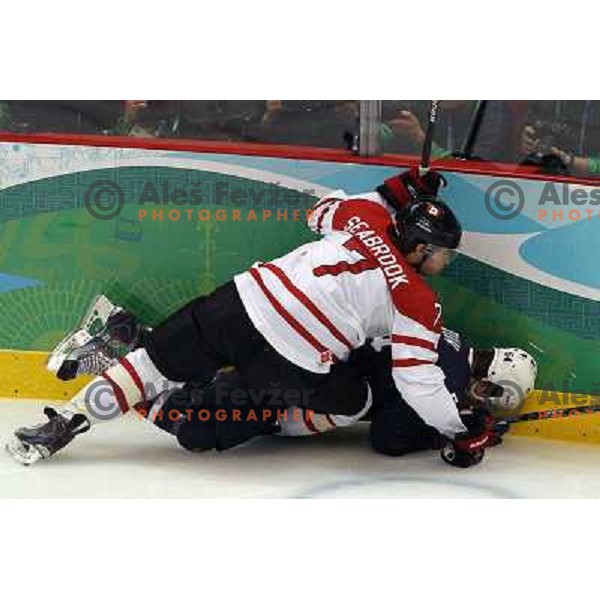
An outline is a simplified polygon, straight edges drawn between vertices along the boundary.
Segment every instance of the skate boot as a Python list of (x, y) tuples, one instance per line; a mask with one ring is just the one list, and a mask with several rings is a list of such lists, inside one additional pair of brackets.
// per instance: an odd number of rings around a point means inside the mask
[(76, 436), (89, 430), (91, 425), (86, 416), (82, 414), (76, 414), (72, 416), (67, 416), (59, 413), (51, 407), (46, 407), (43, 412), (49, 420), (45, 423), (35, 426), (18, 428), (15, 432), (14, 437), (6, 446), (7, 450), (15, 460), (26, 466), (33, 464), (41, 459), (47, 459), (72, 441)]
[(96, 297), (77, 330), (71, 332), (58, 344), (49, 357), (47, 368), (62, 380), (69, 380), (83, 374), (98, 375), (118, 362), (120, 358), (141, 344), (142, 336), (147, 330), (133, 314), (111, 302), (103, 295)]

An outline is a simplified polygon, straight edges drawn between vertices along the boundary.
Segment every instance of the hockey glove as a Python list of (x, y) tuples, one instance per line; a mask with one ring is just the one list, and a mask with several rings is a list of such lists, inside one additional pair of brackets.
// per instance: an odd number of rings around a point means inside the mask
[(485, 452), (485, 448), (497, 445), (500, 441), (500, 437), (494, 429), (495, 421), (487, 411), (479, 409), (474, 412), (460, 415), (468, 431), (457, 435), (454, 440), (449, 440), (441, 452), (441, 457), (443, 461), (452, 466), (460, 468), (467, 468), (480, 463), (483, 459)]
[(413, 202), (426, 197), (436, 197), (440, 188), (446, 186), (446, 180), (442, 175), (432, 170), (420, 177), (418, 167), (413, 167), (400, 175), (394, 176), (387, 179), (375, 190), (382, 196), (397, 210), (403, 210)]

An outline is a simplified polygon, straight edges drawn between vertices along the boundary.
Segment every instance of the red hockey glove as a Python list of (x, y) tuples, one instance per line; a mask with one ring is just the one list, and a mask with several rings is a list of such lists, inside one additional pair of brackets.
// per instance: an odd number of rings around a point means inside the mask
[(402, 210), (418, 199), (425, 196), (436, 196), (440, 188), (446, 186), (446, 181), (443, 176), (435, 171), (430, 170), (422, 176), (419, 175), (419, 170), (416, 166), (399, 175), (394, 176), (387, 179), (375, 190), (381, 195), (397, 210)]

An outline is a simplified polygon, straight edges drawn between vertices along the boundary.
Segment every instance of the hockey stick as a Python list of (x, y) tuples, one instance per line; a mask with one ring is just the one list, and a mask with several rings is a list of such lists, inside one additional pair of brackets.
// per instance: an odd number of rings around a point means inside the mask
[(587, 415), (600, 412), (600, 404), (594, 404), (592, 405), (583, 407), (571, 407), (563, 409), (556, 409), (526, 413), (497, 419), (497, 423), (505, 423), (509, 424), (532, 421), (565, 418)]
[(464, 160), (470, 159), (481, 127), (486, 110), (488, 101), (486, 100), (479, 100), (473, 114), (469, 129), (468, 134), (465, 140), (461, 151), (455, 154), (455, 156)]
[(421, 163), (419, 167), (419, 175), (422, 176), (426, 174), (429, 169), (430, 160), (433, 141), (434, 130), (438, 119), (438, 113), (440, 101), (432, 100), (429, 111), (427, 129), (423, 145), (421, 157)]

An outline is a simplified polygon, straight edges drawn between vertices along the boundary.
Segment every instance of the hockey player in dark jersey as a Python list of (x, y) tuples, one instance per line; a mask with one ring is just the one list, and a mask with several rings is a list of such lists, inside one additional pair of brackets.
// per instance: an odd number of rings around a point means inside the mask
[[(401, 397), (390, 374), (391, 348), (388, 343), (370, 344), (354, 352), (349, 361), (353, 368), (363, 376), (368, 385), (359, 387), (363, 398), (361, 409), (355, 415), (325, 414), (300, 408), (299, 418), (283, 420), (277, 423), (273, 414), (273, 423), (277, 425), (269, 432), (284, 436), (301, 436), (321, 434), (362, 421), (371, 421), (370, 438), (373, 449), (386, 455), (399, 456), (422, 450), (441, 449), (443, 458), (451, 465), (464, 468), (480, 463), (485, 452), (461, 452), (451, 445), (447, 446), (447, 439), (422, 419)], [(492, 414), (505, 414), (505, 410), (517, 410), (534, 386), (537, 373), (536, 361), (526, 352), (517, 348), (474, 349), (465, 344), (457, 332), (445, 329), (438, 344), (438, 363), (444, 372), (446, 386), (455, 399), (464, 420), (487, 422), (490, 428), (493, 446), (499, 443), (507, 427), (494, 424)], [(256, 429), (243, 424), (224, 423), (218, 435), (214, 437), (213, 429), (197, 419), (182, 418), (174, 423), (165, 416), (178, 404), (175, 396), (155, 406), (144, 406), (143, 414), (155, 422), (157, 426), (177, 436), (180, 443), (189, 450), (226, 449), (251, 438)], [(203, 391), (202, 401), (206, 400), (219, 387), (223, 390), (244, 388), (243, 379), (234, 370), (222, 374), (219, 379)], [(250, 434), (246, 438), (244, 429)], [(202, 407), (203, 401), (196, 405)]]
[(80, 392), (63, 412), (46, 412), (51, 422), (45, 443), (30, 443), (37, 428), (20, 429), (16, 433), (24, 448), (16, 448), (24, 462), (48, 457), (100, 419), (90, 407), (95, 401), (92, 392), (101, 384), (116, 417), (148, 399), (147, 391), (168, 384), (185, 392), (187, 381), (205, 388), (222, 366), (235, 365), (249, 389), (263, 393), (277, 381), (283, 390), (310, 390), (314, 392), (303, 407), (322, 414), (356, 415), (363, 403), (358, 371), (347, 358), (369, 338), (391, 334), (392, 356), (389, 367), (400, 396), (424, 421), (444, 436), (452, 447), (466, 453), (478, 453), (491, 442), (490, 430), (485, 421), (463, 421), (438, 365), (436, 348), (441, 332), (441, 305), (420, 274), (432, 275), (442, 270), (460, 241), (461, 228), (448, 206), (432, 197), (419, 197), (394, 217), (383, 203), (336, 194), (318, 201), (308, 225), (324, 237), (269, 263), (259, 263), (210, 295), (191, 302), (147, 335), (143, 347), (130, 353)]

